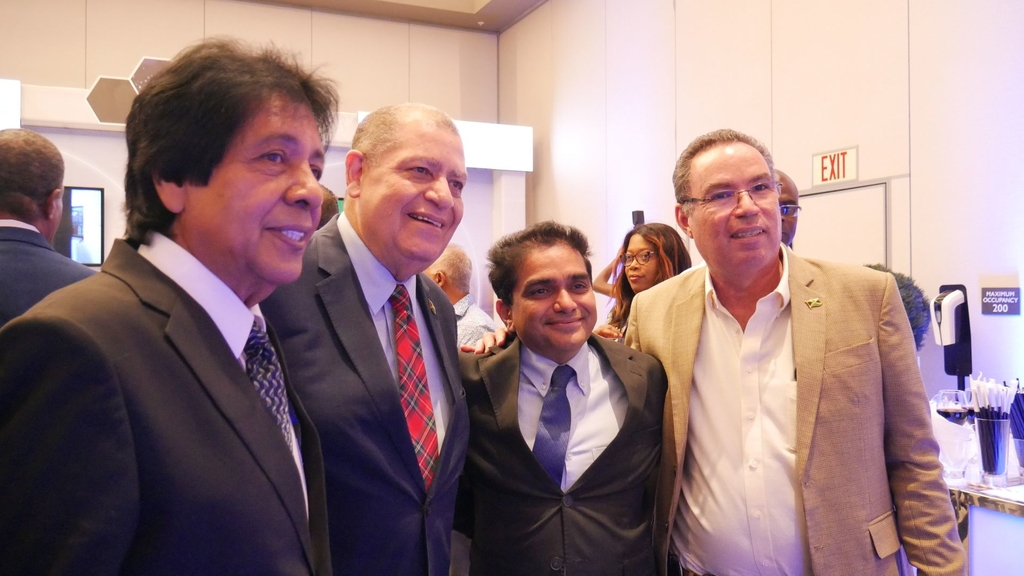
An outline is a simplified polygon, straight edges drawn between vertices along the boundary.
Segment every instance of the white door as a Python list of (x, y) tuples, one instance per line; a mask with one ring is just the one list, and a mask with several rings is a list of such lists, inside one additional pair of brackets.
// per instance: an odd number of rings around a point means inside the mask
[(888, 265), (887, 216), (886, 183), (818, 193), (812, 191), (800, 195), (801, 210), (793, 246), (794, 250), (799, 256), (855, 264), (879, 264)]

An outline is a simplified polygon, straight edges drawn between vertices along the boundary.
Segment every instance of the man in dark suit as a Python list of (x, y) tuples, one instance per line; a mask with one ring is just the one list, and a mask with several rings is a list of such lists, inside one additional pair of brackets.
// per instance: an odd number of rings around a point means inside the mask
[(263, 306), (279, 333), (298, 392), (317, 427), (323, 443), (333, 566), (336, 575), (448, 575), (455, 496), (466, 450), (468, 421), (458, 370), (455, 315), (446, 295), (422, 272), (441, 254), (463, 215), (462, 192), (467, 176), (461, 139), (451, 119), (441, 111), (424, 105), (409, 104), (385, 107), (370, 114), (358, 125), (346, 163), (347, 190), (343, 213), (313, 235), (298, 282), (280, 287)]
[(325, 141), (331, 133), (338, 98), (332, 84), (272, 50), (254, 53), (230, 41), (205, 41), (182, 52), (137, 95), (126, 123), (128, 165), (126, 173), (127, 241), (117, 241), (99, 274), (55, 293), (0, 331), (0, 574), (326, 574), (330, 569), (322, 463), (317, 436), (296, 396), (288, 389), (272, 331), (268, 336), (258, 303), (277, 285), (298, 277), (302, 254), (318, 222)]
[(471, 537), (470, 574), (491, 576), (557, 573), (569, 575), (656, 575), (652, 528), (655, 472), (661, 448), (663, 407), (667, 384), (663, 368), (654, 358), (592, 334), (597, 317), (587, 239), (579, 230), (547, 221), (499, 240), (489, 251), (491, 285), (499, 299), (496, 310), (517, 338), (503, 349), (494, 349), (482, 356), (463, 354), (461, 365), (470, 416), (470, 442), (456, 522), (457, 528)]
[(49, 140), (29, 130), (10, 129), (0, 131), (0, 271), (0, 327), (29, 308), (51, 292), (92, 275), (93, 271), (54, 251), (51, 245), (63, 212), (63, 160), (59, 151)]

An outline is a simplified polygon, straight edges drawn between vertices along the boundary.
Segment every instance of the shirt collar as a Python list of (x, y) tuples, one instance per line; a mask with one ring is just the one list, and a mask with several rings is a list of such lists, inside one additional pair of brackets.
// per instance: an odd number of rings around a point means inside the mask
[[(779, 283), (773, 291), (761, 299), (762, 302), (765, 298), (775, 298), (778, 307), (777, 314), (781, 313), (789, 304), (791, 296), (788, 277), (789, 273), (788, 258), (787, 250), (780, 245), (780, 258), (782, 262), (782, 271)], [(705, 301), (707, 306), (712, 309), (716, 310), (720, 309), (720, 304), (717, 298), (711, 278), (709, 268), (705, 265)]]
[(241, 357), (255, 318), (265, 330), (266, 324), (258, 305), (248, 308), (228, 286), (189, 252), (166, 236), (153, 232), (148, 243), (140, 245), (138, 253), (179, 286), (203, 308), (221, 332), (235, 358)]
[(11, 219), (0, 219), (0, 227), (7, 227), (18, 228), (27, 230), (34, 231), (41, 234), (39, 230), (34, 226), (25, 222), (19, 220)]
[(379, 261), (372, 253), (354, 229), (344, 213), (337, 221), (342, 240), (348, 253), (371, 314), (377, 314), (388, 302), (397, 284), (403, 284), (407, 289), (411, 302), (416, 302), (416, 275), (411, 276), (403, 282), (398, 282), (393, 276)]
[(471, 294), (467, 294), (455, 303), (453, 306), (456, 316), (460, 318), (466, 314), (468, 310), (475, 302), (475, 300)]
[[(539, 391), (542, 396), (546, 394), (550, 385), (552, 374), (559, 364), (531, 350), (520, 342), (520, 369), (530, 383)], [(590, 366), (589, 362), (590, 348), (589, 343), (583, 346), (566, 364), (574, 369), (576, 373), (576, 381), (585, 396), (589, 394), (590, 388)]]

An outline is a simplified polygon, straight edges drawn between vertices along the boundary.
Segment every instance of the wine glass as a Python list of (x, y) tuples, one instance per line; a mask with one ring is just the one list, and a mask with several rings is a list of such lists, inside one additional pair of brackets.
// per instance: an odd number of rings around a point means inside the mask
[(967, 391), (963, 390), (940, 390), (934, 398), (936, 405), (936, 412), (949, 422), (960, 425), (968, 422), (968, 418), (971, 412), (973, 412), (973, 407)]

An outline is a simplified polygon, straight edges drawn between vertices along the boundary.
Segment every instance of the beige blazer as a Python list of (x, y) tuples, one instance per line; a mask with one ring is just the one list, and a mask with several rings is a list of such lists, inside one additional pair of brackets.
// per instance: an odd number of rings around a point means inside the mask
[[(937, 446), (932, 434), (928, 404), (917, 362), (913, 337), (894, 277), (863, 267), (801, 259), (789, 251), (793, 343), (797, 376), (797, 465), (804, 504), (814, 574), (897, 575), (897, 551), (901, 544), (921, 574), (965, 574), (965, 557), (956, 529), (948, 491), (942, 479)], [(703, 319), (705, 267), (698, 267), (638, 295), (634, 300), (626, 336), (628, 344), (661, 360), (669, 379), (655, 521), (655, 539), (661, 560), (666, 558), (680, 492), (681, 472), (688, 428), (688, 406), (695, 358)]]

